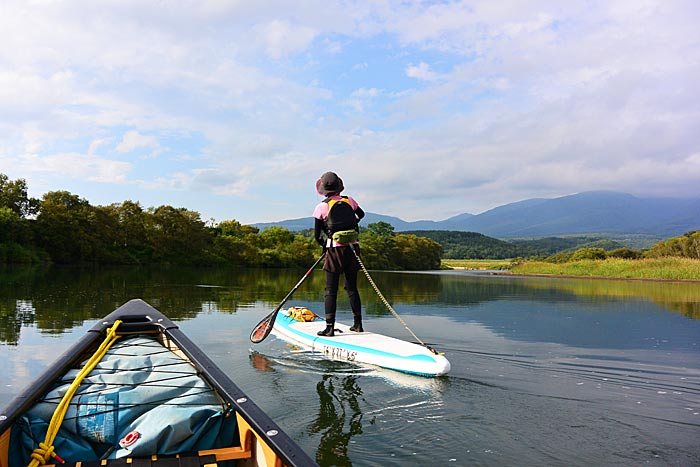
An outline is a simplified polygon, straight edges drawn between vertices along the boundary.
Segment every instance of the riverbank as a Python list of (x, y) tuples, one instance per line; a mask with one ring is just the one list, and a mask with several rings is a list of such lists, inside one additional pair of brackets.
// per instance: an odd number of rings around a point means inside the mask
[(477, 259), (473, 260), (467, 259), (442, 259), (441, 264), (443, 269), (479, 270), (508, 270), (512, 265), (512, 260), (497, 260), (483, 259), (485, 260)]
[(502, 270), (512, 274), (525, 275), (600, 278), (650, 280), (700, 281), (700, 260), (687, 258), (673, 257), (630, 259), (610, 258), (603, 260), (583, 260), (564, 263), (552, 263), (540, 261), (529, 261), (513, 262), (502, 260), (498, 261), (460, 260), (443, 260), (443, 266), (455, 269), (486, 270)]

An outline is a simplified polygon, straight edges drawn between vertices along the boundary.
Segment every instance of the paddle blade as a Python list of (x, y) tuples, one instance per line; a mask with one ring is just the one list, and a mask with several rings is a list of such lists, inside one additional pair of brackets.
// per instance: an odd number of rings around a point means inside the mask
[(272, 331), (273, 325), (271, 318), (272, 317), (268, 317), (260, 322), (252, 331), (250, 335), (250, 339), (252, 343), (259, 343), (263, 341), (270, 333)]

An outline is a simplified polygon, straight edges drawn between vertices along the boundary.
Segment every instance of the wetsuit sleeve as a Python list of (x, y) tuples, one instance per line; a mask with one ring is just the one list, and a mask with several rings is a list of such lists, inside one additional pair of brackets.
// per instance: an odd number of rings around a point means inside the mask
[(356, 211), (355, 209), (355, 213), (358, 218), (358, 219), (362, 219), (365, 215), (365, 213), (359, 205), (358, 204)]
[(314, 231), (314, 237), (315, 239), (322, 247), (325, 246), (325, 240), (323, 234), (324, 231), (323, 226), (324, 228), (324, 223), (322, 219), (315, 218)]

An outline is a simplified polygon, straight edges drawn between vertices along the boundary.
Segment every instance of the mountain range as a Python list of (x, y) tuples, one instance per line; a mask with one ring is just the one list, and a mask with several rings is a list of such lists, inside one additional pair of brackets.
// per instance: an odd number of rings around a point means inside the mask
[[(532, 238), (552, 236), (602, 234), (623, 235), (647, 235), (665, 238), (681, 235), (686, 232), (700, 229), (700, 198), (641, 198), (625, 193), (609, 191), (591, 191), (555, 198), (535, 198), (503, 205), (476, 215), (465, 213), (440, 221), (422, 220), (409, 222), (396, 217), (368, 212), (360, 225), (366, 225), (381, 221), (391, 224), (396, 232), (428, 230), (446, 230), (476, 232), (496, 238)], [(292, 231), (306, 230), (313, 227), (313, 218), (307, 217), (276, 222), (252, 224), (261, 229), (272, 226), (280, 226)]]

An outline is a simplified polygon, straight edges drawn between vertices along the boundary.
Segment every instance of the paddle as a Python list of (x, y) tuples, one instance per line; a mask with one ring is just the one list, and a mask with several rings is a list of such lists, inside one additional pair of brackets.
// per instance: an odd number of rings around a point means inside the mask
[(314, 268), (322, 261), (325, 256), (325, 249), (324, 252), (301, 278), (289, 293), (284, 298), (278, 306), (273, 311), (257, 324), (250, 334), (250, 341), (256, 344), (262, 342), (271, 332), (278, 313), (282, 307), (298, 288), (306, 278), (306, 277), (310, 275)]

